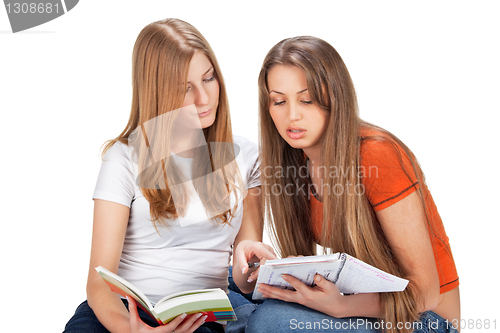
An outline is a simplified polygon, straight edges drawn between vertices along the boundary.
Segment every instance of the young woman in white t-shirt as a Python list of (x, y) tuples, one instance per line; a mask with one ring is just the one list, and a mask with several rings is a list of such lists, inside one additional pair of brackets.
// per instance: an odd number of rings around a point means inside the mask
[[(92, 246), (87, 287), (87, 301), (81, 304), (66, 326), (66, 332), (215, 332), (224, 332), (220, 323), (204, 323), (206, 317), (199, 314), (178, 317), (167, 325), (159, 327), (142, 312), (137, 310), (134, 300), (127, 301), (111, 291), (94, 268), (101, 265), (139, 287), (154, 304), (164, 296), (179, 291), (219, 287), (226, 290), (228, 285), (227, 274), (233, 246), (253, 243), (247, 240), (262, 241), (262, 223), (259, 204), (259, 178), (258, 147), (242, 137), (233, 137), (225, 86), (215, 55), (204, 37), (191, 24), (175, 19), (168, 19), (147, 25), (138, 36), (133, 53), (133, 87), (132, 106), (129, 121), (122, 133), (105, 145), (102, 165), (94, 194), (94, 218)], [(265, 247), (244, 251), (260, 257), (273, 258), (274, 254)], [(246, 281), (248, 277), (238, 270), (233, 273), (235, 282)]]

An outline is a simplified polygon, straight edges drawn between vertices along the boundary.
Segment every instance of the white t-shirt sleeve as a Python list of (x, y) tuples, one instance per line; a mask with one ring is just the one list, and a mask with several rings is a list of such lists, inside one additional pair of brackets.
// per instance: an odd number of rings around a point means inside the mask
[(242, 137), (235, 137), (235, 143), (240, 145), (240, 153), (243, 154), (243, 157), (245, 165), (246, 174), (241, 176), (246, 178), (246, 188), (249, 189), (255, 187), (261, 186), (260, 175), (260, 169), (259, 152), (257, 144)]
[(130, 207), (135, 194), (135, 181), (134, 172), (130, 157), (128, 146), (117, 141), (104, 155), (93, 197), (93, 199), (100, 199), (115, 202)]

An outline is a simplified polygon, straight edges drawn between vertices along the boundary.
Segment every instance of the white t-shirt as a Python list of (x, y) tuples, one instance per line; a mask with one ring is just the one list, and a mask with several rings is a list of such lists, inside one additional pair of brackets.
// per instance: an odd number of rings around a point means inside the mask
[[(119, 267), (118, 274), (139, 288), (154, 304), (165, 296), (177, 292), (195, 289), (218, 288), (226, 290), (228, 285), (227, 274), (233, 243), (241, 225), (243, 210), (242, 197), (240, 193), (236, 214), (229, 225), (218, 223), (212, 218), (208, 220), (205, 209), (191, 209), (186, 216), (195, 219), (188, 223), (180, 223), (179, 219), (168, 221), (169, 227), (159, 227), (157, 232), (151, 220), (149, 204), (136, 184), (138, 170), (137, 163), (133, 162), (131, 148), (124, 144), (117, 142), (107, 152), (104, 156), (93, 198), (119, 203), (130, 207), (130, 215)], [(258, 155), (258, 148), (256, 144), (242, 137), (234, 136), (234, 142), (240, 149), (236, 159), (246, 189), (260, 186)], [(177, 157), (180, 162), (188, 165), (191, 159)]]

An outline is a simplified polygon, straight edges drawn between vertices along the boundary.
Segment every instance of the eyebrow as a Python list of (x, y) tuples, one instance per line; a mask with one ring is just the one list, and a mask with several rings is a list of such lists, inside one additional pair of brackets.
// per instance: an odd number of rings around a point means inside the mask
[[(273, 90), (272, 91), (271, 89), (270, 94), (274, 92), (275, 93), (282, 95), (286, 95), (284, 93)], [(302, 90), (298, 92), (296, 93), (299, 94), (300, 94), (308, 90), (307, 88)]]
[(202, 75), (205, 75), (209, 73), (213, 68), (213, 66), (212, 66)]

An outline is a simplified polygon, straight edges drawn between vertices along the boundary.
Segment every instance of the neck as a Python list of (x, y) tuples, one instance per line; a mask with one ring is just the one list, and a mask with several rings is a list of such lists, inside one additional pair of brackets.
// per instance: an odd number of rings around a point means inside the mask
[(307, 156), (310, 162), (310, 165), (314, 166), (318, 166), (322, 164), (321, 149), (319, 148), (307, 148), (302, 150), (304, 151), (304, 152)]
[(316, 198), (321, 202), (323, 198), (323, 188), (322, 183), (323, 185), (322, 176), (320, 170), (321, 170), (322, 160), (321, 153), (320, 149), (314, 149), (308, 148), (310, 149), (302, 149), (309, 159), (308, 164), (308, 171), (310, 179), (314, 188), (314, 194)]
[(186, 158), (190, 158), (194, 157), (195, 149), (196, 148), (204, 144), (206, 144), (204, 135), (203, 130), (198, 129), (189, 131), (184, 130), (181, 134), (178, 130), (174, 133), (176, 134), (172, 136), (173, 140), (171, 142), (171, 151), (175, 154), (182, 157)]

